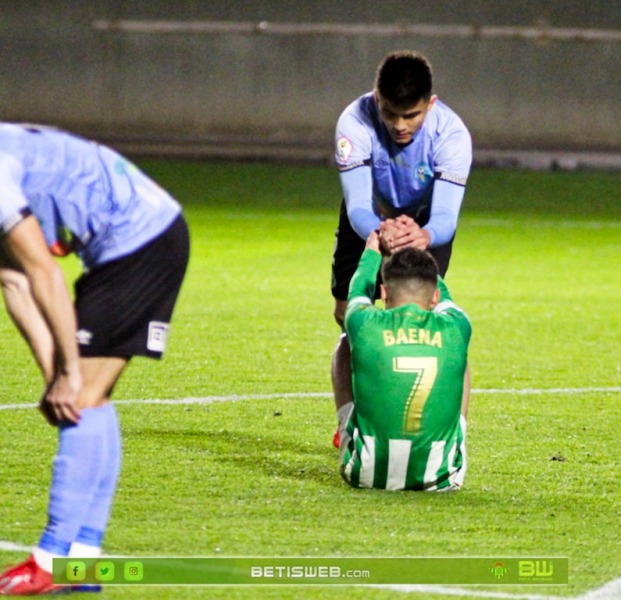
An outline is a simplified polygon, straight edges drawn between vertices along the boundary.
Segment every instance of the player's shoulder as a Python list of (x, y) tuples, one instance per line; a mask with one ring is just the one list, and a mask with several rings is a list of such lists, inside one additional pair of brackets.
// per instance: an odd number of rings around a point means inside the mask
[(464, 122), (458, 114), (451, 108), (437, 98), (432, 108), (428, 113), (425, 119), (424, 126), (430, 136), (438, 137), (448, 135), (457, 132), (462, 132), (468, 135), (468, 130)]
[(339, 126), (353, 125), (357, 124), (373, 128), (377, 111), (373, 97), (373, 92), (369, 92), (357, 98), (348, 105), (342, 112), (339, 118)]
[(336, 152), (335, 157), (340, 169), (345, 170), (361, 165), (372, 154), (374, 142), (377, 138), (377, 119), (372, 92), (356, 99), (345, 109), (339, 118), (336, 128)]
[(445, 299), (433, 308), (432, 318), (437, 322), (438, 326), (446, 328), (459, 330), (466, 339), (470, 337), (472, 330), (472, 325), (469, 317), (465, 311), (457, 305), (450, 299)]

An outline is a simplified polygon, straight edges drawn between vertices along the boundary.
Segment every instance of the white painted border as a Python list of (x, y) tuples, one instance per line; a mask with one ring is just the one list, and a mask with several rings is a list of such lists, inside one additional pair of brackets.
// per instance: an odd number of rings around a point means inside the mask
[[(334, 395), (330, 392), (311, 392), (307, 393), (283, 393), (261, 394), (247, 394), (218, 396), (192, 397), (177, 399), (138, 399), (114, 400), (114, 404), (121, 405), (125, 404), (174, 405), (207, 404), (222, 402), (232, 402), (248, 400), (257, 400), (286, 398), (330, 398)], [(621, 393), (621, 387), (612, 386), (610, 387), (559, 388), (531, 388), (517, 389), (513, 388), (505, 389), (472, 389), (471, 393), (477, 395), (532, 395), (561, 394), (570, 395), (592, 393)], [(0, 404), (0, 410), (19, 410), (36, 408), (36, 404), (28, 403)]]

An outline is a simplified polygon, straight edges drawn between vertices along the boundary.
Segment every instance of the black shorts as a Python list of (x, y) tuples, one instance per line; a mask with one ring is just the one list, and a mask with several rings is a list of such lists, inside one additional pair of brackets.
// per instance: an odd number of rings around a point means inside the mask
[[(337, 300), (347, 300), (350, 282), (357, 268), (359, 260), (365, 248), (366, 241), (359, 237), (352, 227), (348, 218), (344, 201), (342, 201), (338, 227), (335, 234), (336, 238), (332, 266), (332, 295)], [(446, 244), (429, 249), (430, 254), (434, 257), (438, 265), (440, 275), (444, 277), (448, 269), (452, 250), (453, 239)], [(416, 218), (418, 223), (421, 227), (427, 223), (427, 219)], [(378, 275), (378, 284), (376, 288), (376, 299), (380, 297), (379, 284), (381, 280)]]
[(78, 322), (78, 341), (81, 357), (120, 357), (129, 358), (136, 355), (160, 358), (165, 348), (171, 316), (187, 266), (189, 255), (189, 235), (185, 219), (180, 215), (166, 231), (143, 247), (129, 255), (95, 267), (80, 277), (75, 284), (77, 318)]

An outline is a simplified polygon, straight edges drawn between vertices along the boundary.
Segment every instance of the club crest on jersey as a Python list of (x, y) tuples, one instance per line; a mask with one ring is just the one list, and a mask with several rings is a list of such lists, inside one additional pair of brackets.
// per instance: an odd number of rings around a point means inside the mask
[(418, 180), (422, 183), (427, 183), (433, 179), (433, 173), (430, 167), (427, 163), (422, 162), (415, 165), (415, 175)]
[(347, 137), (343, 136), (337, 140), (336, 148), (337, 150), (337, 155), (339, 162), (347, 162), (350, 156), (353, 149), (353, 145)]

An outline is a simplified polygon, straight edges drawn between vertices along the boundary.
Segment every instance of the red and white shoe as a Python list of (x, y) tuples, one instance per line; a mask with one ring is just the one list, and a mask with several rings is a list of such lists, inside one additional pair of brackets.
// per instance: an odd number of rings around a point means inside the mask
[(53, 583), (52, 574), (45, 571), (38, 566), (32, 554), (27, 560), (7, 570), (0, 575), (0, 596), (20, 596), (65, 593), (69, 590), (64, 586), (58, 585)]

